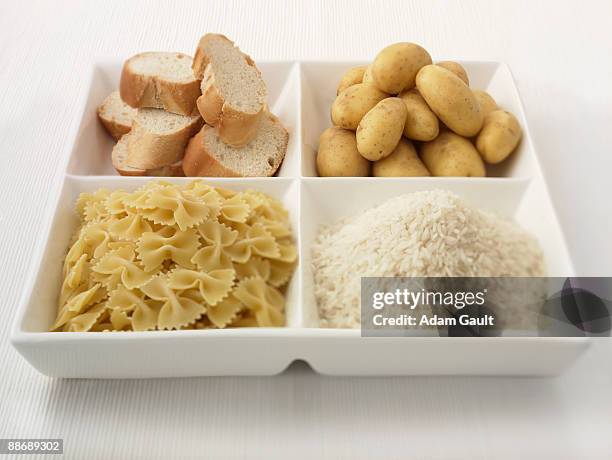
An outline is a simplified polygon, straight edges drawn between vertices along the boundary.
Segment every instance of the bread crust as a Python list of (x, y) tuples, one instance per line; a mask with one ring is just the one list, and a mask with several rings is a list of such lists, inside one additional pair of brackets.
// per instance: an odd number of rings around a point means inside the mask
[(164, 166), (160, 168), (145, 171), (147, 176), (168, 177), (184, 177), (184, 173), (182, 165), (182, 159), (172, 164)]
[(179, 130), (165, 134), (161, 134), (150, 131), (139, 123), (138, 118), (133, 121), (132, 129), (127, 146), (128, 155), (126, 163), (130, 167), (147, 170), (158, 168), (175, 163), (183, 158), (186, 146), (190, 138), (199, 130), (203, 123), (202, 119), (199, 117), (192, 122)]
[(169, 81), (161, 77), (153, 75), (146, 75), (138, 73), (131, 66), (132, 60), (141, 59), (148, 53), (141, 53), (132, 57), (125, 62), (122, 70), (119, 88), (121, 98), (129, 105), (136, 108), (159, 108), (174, 113), (184, 115), (194, 115), (197, 111), (196, 102), (201, 93), (199, 79), (184, 83)]
[[(205, 124), (200, 131), (191, 139), (185, 151), (185, 155), (183, 159), (183, 169), (187, 177), (245, 177), (241, 172), (233, 170), (224, 166), (212, 155), (208, 151), (204, 141), (206, 136), (209, 132), (217, 129)], [(289, 135), (279, 119), (270, 113), (266, 112), (266, 116), (270, 117), (273, 122), (282, 126), (285, 133), (282, 149), (283, 154), (278, 163), (274, 168), (267, 171), (267, 176), (273, 176), (282, 164), (287, 150)]]
[[(117, 141), (125, 134), (126, 134), (131, 130), (132, 120), (136, 111), (130, 107), (129, 110), (135, 113), (129, 116), (127, 122), (120, 122), (116, 115), (116, 110), (113, 110), (113, 99), (115, 95), (115, 92), (108, 95), (100, 106), (98, 106), (96, 112), (99, 119), (106, 131)], [(121, 104), (125, 104), (122, 100)]]
[[(214, 72), (210, 64), (211, 58), (204, 50), (207, 41), (215, 39), (227, 40), (234, 47), (234, 43), (223, 35), (217, 34), (207, 34), (201, 38), (195, 53), (192, 66), (193, 71), (197, 78), (201, 78), (201, 95), (197, 101), (197, 108), (207, 124), (218, 127), (221, 140), (232, 147), (242, 147), (252, 140), (256, 135), (260, 124), (262, 115), (265, 111), (265, 103), (257, 113), (244, 112), (229, 105), (225, 101), (216, 83)], [(261, 73), (251, 58), (240, 50), (236, 49), (244, 58), (247, 64), (253, 67), (261, 78)]]
[(197, 107), (200, 114), (206, 123), (212, 126), (215, 126), (219, 124), (221, 115), (223, 111), (224, 100), (214, 82), (214, 77), (211, 67), (207, 67), (204, 73), (201, 85), (201, 91), (202, 95), (197, 99)]
[(102, 107), (97, 108), (97, 114), (100, 121), (106, 130), (114, 139), (118, 141), (122, 136), (128, 133), (131, 129), (131, 125), (128, 125), (121, 123), (114, 119), (110, 118), (104, 118), (102, 111)]
[(112, 153), (112, 165), (119, 174), (123, 176), (149, 176), (178, 177), (185, 176), (182, 167), (182, 159), (172, 164), (153, 169), (148, 170), (130, 167), (125, 162), (126, 158), (121, 158), (121, 151), (127, 150), (126, 144), (128, 143), (130, 134), (120, 139), (114, 147)]
[(130, 167), (125, 164), (125, 161), (127, 157), (127, 144), (129, 140), (130, 134), (127, 134), (119, 139), (113, 148), (111, 156), (112, 165), (119, 174), (123, 176), (143, 176), (146, 174), (146, 170)]
[(183, 168), (184, 172), (187, 177), (243, 177), (239, 174), (231, 169), (225, 167), (212, 156), (207, 153), (204, 143), (205, 130), (213, 128), (205, 125), (189, 142), (185, 151), (185, 155), (183, 159)]

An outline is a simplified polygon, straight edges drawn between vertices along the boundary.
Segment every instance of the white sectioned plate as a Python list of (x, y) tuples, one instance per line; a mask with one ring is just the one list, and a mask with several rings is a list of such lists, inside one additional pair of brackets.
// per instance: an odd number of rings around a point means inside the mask
[[(310, 247), (320, 225), (330, 223), (389, 198), (414, 191), (439, 188), (454, 191), (473, 204), (512, 217), (537, 236), (544, 250), (550, 276), (572, 276), (573, 268), (532, 144), (520, 100), (507, 65), (493, 62), (462, 62), (469, 73), (472, 87), (488, 90), (501, 106), (516, 114), (525, 132), (520, 148), (507, 163), (490, 170), (488, 178), (317, 178), (314, 159), (320, 133), (330, 125), (329, 112), (337, 83), (343, 71), (362, 62), (258, 62), (269, 89), (269, 106), (291, 132), (287, 156), (276, 178), (204, 179), (213, 184), (237, 189), (256, 188), (281, 199), (289, 211), (300, 252), (300, 262), (287, 292), (287, 328), (255, 328), (210, 330), (113, 333), (46, 333), (56, 313), (62, 261), (77, 220), (73, 210), (78, 193), (103, 187), (133, 190), (151, 178), (117, 176), (110, 164), (112, 141), (96, 120), (95, 109), (118, 84), (121, 61), (108, 59), (94, 66), (90, 87), (81, 102), (81, 122), (65, 155), (66, 173), (55, 190), (56, 204), (48, 216), (30, 278), (26, 283), (10, 338), (16, 349), (38, 370), (48, 376), (72, 378), (138, 378), (222, 375), (269, 375), (281, 372), (294, 360), (304, 360), (317, 372), (333, 375), (550, 375), (560, 373), (586, 349), (589, 340), (578, 338), (441, 338), (437, 337), (361, 338), (358, 330), (319, 329), (310, 268)], [(186, 182), (190, 178), (172, 178), (176, 182)]]

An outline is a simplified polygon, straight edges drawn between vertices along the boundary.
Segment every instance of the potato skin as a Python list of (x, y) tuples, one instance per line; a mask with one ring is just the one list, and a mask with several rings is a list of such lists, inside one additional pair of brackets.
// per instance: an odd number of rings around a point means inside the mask
[(410, 141), (402, 138), (397, 146), (390, 155), (374, 163), (372, 167), (373, 176), (380, 177), (409, 177), (430, 176), (429, 172), (418, 156), (416, 149)]
[(515, 150), (521, 139), (522, 135), (522, 131), (519, 123), (515, 116), (509, 112), (502, 110), (494, 110), (488, 114), (485, 119), (483, 127), (476, 140), (476, 147), (485, 162), (492, 164), (498, 163), (504, 160)]
[(391, 154), (401, 138), (407, 115), (406, 104), (399, 98), (391, 97), (382, 100), (367, 113), (360, 122), (356, 132), (357, 144), (358, 151), (363, 157), (371, 161), (376, 161)]
[(367, 112), (375, 106), (379, 102), (388, 96), (373, 85), (365, 84), (355, 84), (347, 88), (338, 95), (331, 107), (331, 114), (332, 122), (337, 126), (347, 129), (356, 130), (361, 120)]
[(355, 84), (362, 83), (364, 74), (367, 66), (359, 66), (350, 69), (345, 72), (341, 78), (338, 85), (337, 91), (337, 95), (350, 86)]
[(480, 131), (483, 123), (483, 116), (476, 98), (468, 86), (458, 77), (450, 71), (437, 65), (429, 65), (422, 68), (418, 73), (416, 79), (416, 85), (420, 93), (432, 110), (449, 129), (458, 134), (465, 137), (472, 137)]
[(372, 77), (375, 84), (379, 89), (389, 94), (399, 94), (402, 90), (414, 87), (416, 74), (423, 67), (432, 63), (431, 57), (427, 51), (417, 44), (406, 42), (401, 42), (390, 45), (379, 52), (372, 64)]
[(484, 177), (486, 173), (484, 164), (477, 150), (470, 141), (450, 131), (443, 131), (435, 140), (424, 143), (421, 147), (421, 158), (427, 168), (433, 176), (453, 176)]
[(469, 86), (469, 78), (467, 73), (464, 67), (458, 63), (453, 61), (441, 61), (435, 64), (450, 71), (459, 77), (465, 84)]
[(319, 142), (319, 147), (316, 158), (317, 171), (320, 177), (339, 177), (343, 176), (356, 177), (364, 177), (370, 175), (371, 163), (360, 155), (357, 149), (355, 133), (335, 126), (327, 129), (321, 134)]
[(365, 84), (369, 84), (373, 85), (375, 84), (373, 80), (372, 73), (372, 65), (371, 63), (368, 67), (367, 65), (365, 72), (364, 71), (362, 82)]
[(473, 90), (474, 95), (479, 104), (480, 110), (482, 112), (484, 119), (491, 112), (498, 109), (497, 103), (490, 94), (483, 90)]
[(438, 119), (434, 112), (430, 109), (426, 102), (416, 89), (414, 88), (403, 92), (398, 97), (404, 101), (407, 109), (407, 115), (406, 122), (404, 127), (403, 134), (407, 138), (419, 141), (429, 141), (435, 139), (439, 132), (439, 124)]

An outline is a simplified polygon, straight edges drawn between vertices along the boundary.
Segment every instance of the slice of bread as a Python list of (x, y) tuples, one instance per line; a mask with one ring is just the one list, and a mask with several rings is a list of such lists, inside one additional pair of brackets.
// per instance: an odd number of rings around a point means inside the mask
[(119, 139), (112, 152), (112, 164), (119, 174), (123, 176), (157, 176), (174, 177), (185, 176), (182, 167), (182, 159), (172, 164), (148, 170), (131, 167), (126, 163), (128, 155), (128, 145), (130, 138), (132, 135), (128, 133)]
[(132, 127), (127, 143), (127, 157), (124, 163), (133, 168), (146, 170), (158, 168), (172, 164), (182, 159), (189, 139), (201, 128), (203, 122), (200, 116), (185, 116), (171, 113), (158, 109), (139, 109), (133, 122)]
[(115, 140), (119, 140), (122, 136), (130, 131), (133, 119), (136, 115), (137, 110), (128, 105), (122, 100), (118, 91), (114, 91), (109, 95), (97, 109), (97, 114), (101, 122), (107, 131)]
[(244, 146), (255, 137), (265, 108), (267, 96), (267, 89), (259, 71), (250, 57), (242, 52), (225, 36), (217, 34), (207, 34), (200, 39), (192, 65), (194, 76), (202, 79), (201, 86), (202, 95), (197, 100), (197, 108), (207, 124), (218, 127), (219, 136), (226, 144), (236, 147)]
[(183, 161), (183, 168), (186, 176), (227, 177), (257, 177), (272, 176), (280, 166), (286, 153), (289, 135), (286, 129), (274, 115), (266, 112), (263, 117), (256, 137), (244, 147), (230, 147), (222, 141), (217, 128), (205, 125), (198, 134), (191, 139), (186, 149)]
[(192, 57), (181, 53), (157, 52), (147, 52), (133, 56), (125, 62), (122, 71), (120, 83), (120, 94), (122, 99), (131, 106), (137, 108), (159, 108), (176, 114), (187, 115), (195, 114), (197, 110), (196, 102), (201, 93), (199, 79), (195, 78), (191, 69)]

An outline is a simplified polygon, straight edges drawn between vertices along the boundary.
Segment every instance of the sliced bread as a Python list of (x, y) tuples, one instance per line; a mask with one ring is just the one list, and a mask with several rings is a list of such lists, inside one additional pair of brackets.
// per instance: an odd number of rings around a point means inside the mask
[(174, 113), (184, 115), (192, 115), (197, 111), (196, 102), (201, 93), (199, 79), (195, 78), (191, 69), (192, 60), (190, 56), (180, 53), (158, 52), (147, 52), (133, 56), (124, 63), (120, 83), (120, 94), (122, 99), (131, 106), (137, 108), (159, 108)]
[(242, 52), (225, 36), (217, 34), (207, 34), (200, 39), (192, 65), (194, 76), (202, 79), (201, 86), (202, 95), (197, 100), (197, 108), (207, 124), (218, 127), (219, 136), (226, 144), (236, 147), (244, 146), (256, 136), (267, 99), (267, 89), (259, 71), (250, 57)]
[(119, 140), (122, 136), (130, 131), (133, 119), (136, 115), (137, 110), (128, 105), (122, 100), (118, 91), (114, 91), (109, 95), (97, 109), (97, 114), (101, 122), (110, 135), (116, 140)]
[(175, 177), (184, 176), (182, 165), (182, 159), (172, 164), (152, 169), (141, 169), (132, 167), (127, 164), (128, 150), (128, 144), (132, 134), (126, 134), (119, 140), (113, 149), (112, 154), (112, 164), (119, 174), (123, 176), (154, 176)]
[(190, 141), (186, 149), (183, 161), (183, 168), (186, 176), (227, 177), (255, 177), (272, 176), (280, 166), (286, 153), (289, 135), (287, 131), (278, 119), (267, 111), (263, 117), (256, 137), (243, 147), (231, 147), (224, 143), (221, 139), (217, 128), (206, 125)]
[(185, 116), (171, 113), (158, 109), (139, 109), (133, 123), (127, 143), (127, 157), (124, 163), (133, 168), (148, 170), (172, 164), (182, 159), (189, 139), (199, 130), (203, 123), (201, 116)]

